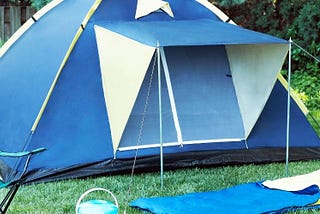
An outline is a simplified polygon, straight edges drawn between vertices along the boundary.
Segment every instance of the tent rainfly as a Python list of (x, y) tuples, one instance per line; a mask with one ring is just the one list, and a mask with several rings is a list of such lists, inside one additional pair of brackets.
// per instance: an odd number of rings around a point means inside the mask
[[(205, 0), (54, 0), (29, 19), (0, 50), (0, 150), (12, 152), (25, 151), (43, 147), (47, 150), (34, 155), (24, 175), (26, 182), (46, 181), (125, 171), (131, 170), (133, 159), (137, 153), (137, 170), (159, 169), (160, 144), (163, 150), (164, 166), (170, 168), (237, 163), (281, 161), (285, 160), (287, 100), (286, 82), (279, 73), (289, 49), (289, 42), (284, 40), (236, 26), (226, 15)], [(305, 117), (306, 110), (302, 111), (303, 105), (291, 98), (290, 139), (290, 160), (308, 160), (320, 157), (319, 139)], [(1, 157), (0, 162), (0, 174), (3, 182), (17, 179), (23, 171), (23, 158)]]

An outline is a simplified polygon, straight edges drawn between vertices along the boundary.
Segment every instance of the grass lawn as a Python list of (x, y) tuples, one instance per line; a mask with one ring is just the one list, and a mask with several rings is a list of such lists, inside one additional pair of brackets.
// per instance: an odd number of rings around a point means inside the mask
[[(213, 190), (217, 190), (239, 184), (255, 181), (285, 177), (285, 167), (284, 163), (271, 163), (273, 164), (259, 165), (229, 166), (224, 167), (184, 169), (165, 172), (164, 186), (161, 190), (159, 173), (153, 173), (137, 174), (132, 177), (128, 175), (107, 176), (103, 177), (83, 179), (77, 179), (23, 186), (18, 192), (9, 209), (7, 214), (14, 213), (33, 213), (37, 214), (58, 213), (75, 213), (75, 206), (78, 199), (82, 193), (91, 188), (96, 187), (100, 187), (108, 189), (113, 192), (116, 196), (120, 205), (120, 214), (126, 209), (126, 213), (131, 214), (143, 213), (127, 206), (129, 202), (140, 197), (161, 196), (170, 196), (194, 192)], [(304, 174), (319, 169), (320, 161), (310, 161), (306, 162), (292, 162), (289, 166), (289, 171), (290, 175)], [(96, 192), (89, 195), (96, 199), (105, 199), (112, 200), (112, 197), (102, 192)], [(0, 194), (2, 198), (8, 189), (1, 189)], [(301, 211), (298, 213), (318, 213), (315, 211)]]
[[(174, 171), (165, 171), (164, 186), (162, 190), (160, 186), (160, 177), (159, 173), (154, 173), (136, 174), (132, 177), (129, 175), (108, 176), (95, 178), (66, 180), (57, 182), (44, 183), (33, 185), (29, 185), (21, 187), (9, 208), (8, 214), (12, 213), (35, 214), (75, 213), (76, 202), (83, 192), (91, 188), (100, 187), (108, 189), (114, 193), (117, 198), (120, 205), (120, 213), (124, 212), (125, 209), (127, 214), (141, 214), (142, 212), (128, 207), (128, 203), (135, 199), (142, 197), (161, 196), (171, 196), (194, 192), (217, 190), (243, 183), (285, 177), (285, 163), (271, 163), (273, 164), (257, 165), (227, 166), (223, 167), (183, 169)], [(290, 162), (289, 167), (289, 176), (308, 173), (320, 169), (320, 161), (309, 161), (305, 162)], [(112, 200), (111, 196), (107, 196), (104, 192), (96, 192), (89, 195), (96, 199), (105, 199)], [(313, 113), (318, 124), (320, 124), (320, 110)], [(297, 213), (319, 213), (320, 210), (310, 210), (308, 211), (300, 211)], [(0, 189), (0, 198), (3, 198), (8, 189)], [(312, 122), (317, 132), (320, 136), (320, 130), (313, 120)]]

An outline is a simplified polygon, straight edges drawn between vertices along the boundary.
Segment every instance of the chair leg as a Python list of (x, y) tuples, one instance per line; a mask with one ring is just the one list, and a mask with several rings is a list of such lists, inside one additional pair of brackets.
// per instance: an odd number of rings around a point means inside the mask
[(0, 205), (0, 214), (5, 214), (17, 192), (20, 186), (20, 183), (15, 183), (10, 189), (8, 193), (6, 195), (2, 201)]

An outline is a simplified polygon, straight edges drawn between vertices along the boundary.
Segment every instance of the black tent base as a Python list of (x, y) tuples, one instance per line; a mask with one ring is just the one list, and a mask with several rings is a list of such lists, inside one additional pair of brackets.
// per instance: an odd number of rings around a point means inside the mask
[[(235, 165), (256, 164), (263, 164), (280, 162), (285, 163), (286, 156), (286, 152), (285, 148), (262, 148), (258, 149), (249, 149), (217, 151), (202, 151), (182, 153), (164, 155), (164, 164), (165, 170), (173, 170), (185, 168), (200, 167), (200, 168), (209, 167), (214, 167)], [(73, 167), (66, 169), (61, 169), (46, 171), (43, 170), (34, 172), (28, 176), (26, 183), (33, 183), (57, 181), (59, 180), (77, 178), (91, 177), (122, 174), (130, 174), (133, 166), (133, 159), (114, 159), (105, 161)], [(320, 147), (313, 147), (305, 148), (290, 148), (289, 161), (301, 161), (320, 160)], [(137, 158), (134, 171), (136, 173), (155, 172), (160, 170), (160, 155)]]
[[(165, 170), (173, 170), (185, 168), (200, 167), (200, 168), (251, 164), (263, 164), (280, 162), (285, 163), (286, 153), (286, 148), (261, 148), (257, 149), (249, 149), (216, 151), (202, 151), (171, 154), (164, 154), (164, 162)], [(16, 182), (11, 184), (10, 189), (0, 205), (0, 214), (2, 214), (6, 212), (16, 193), (22, 184), (49, 182), (68, 179), (88, 177), (107, 176), (121, 174), (130, 174), (132, 171), (133, 163), (134, 159), (113, 159), (100, 162), (76, 166), (68, 168), (52, 170), (42, 170), (30, 172), (22, 176), (26, 179), (20, 179)], [(301, 161), (320, 160), (320, 147), (300, 147), (298, 148), (290, 148), (289, 159), (291, 161)], [(135, 166), (135, 173), (152, 172), (160, 171), (160, 159), (159, 154), (155, 156), (150, 156), (137, 159)]]

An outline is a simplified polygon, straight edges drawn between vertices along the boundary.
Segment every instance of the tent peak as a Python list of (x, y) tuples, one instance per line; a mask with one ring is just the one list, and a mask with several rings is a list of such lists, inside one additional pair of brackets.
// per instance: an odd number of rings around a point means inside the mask
[(170, 6), (168, 2), (160, 0), (138, 0), (137, 3), (137, 7), (135, 17), (135, 19), (138, 19), (145, 16), (149, 15), (150, 13), (157, 12), (164, 12), (168, 14), (168, 15), (172, 17), (174, 16)]

